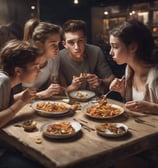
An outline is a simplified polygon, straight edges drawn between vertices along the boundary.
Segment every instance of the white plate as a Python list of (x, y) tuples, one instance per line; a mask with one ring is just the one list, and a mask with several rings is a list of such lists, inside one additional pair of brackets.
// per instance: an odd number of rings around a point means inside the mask
[(96, 128), (97, 133), (103, 136), (110, 137), (119, 137), (125, 135), (128, 131), (128, 126), (122, 123), (108, 123), (106, 124), (111, 124), (109, 125), (114, 124), (116, 127), (117, 128), (119, 129), (120, 127), (124, 129), (124, 131), (122, 132), (115, 133), (111, 131), (109, 130), (111, 129), (106, 129), (106, 127), (104, 131), (101, 131), (97, 129), (98, 128), (104, 124), (106, 123), (102, 123), (102, 124), (97, 125)]
[[(64, 114), (68, 112), (69, 112), (69, 111), (71, 107), (72, 106), (68, 104), (61, 101), (52, 101), (46, 100), (42, 100), (40, 101), (36, 101), (33, 103), (32, 104), (32, 108), (36, 111), (37, 111), (38, 114), (42, 116), (52, 117), (55, 116), (59, 116)], [(39, 104), (40, 103), (59, 103), (67, 107), (67, 110), (63, 111), (57, 111), (49, 112), (42, 110), (40, 110), (36, 108), (37, 104)]]
[[(69, 95), (70, 97), (75, 99), (79, 101), (87, 101), (94, 97), (95, 97), (95, 92), (87, 90), (75, 90), (77, 91), (73, 91), (69, 93)], [(82, 94), (84, 96), (82, 97), (78, 96), (78, 94)]]
[(84, 115), (86, 115), (93, 118), (100, 119), (104, 119), (113, 118), (118, 116), (124, 113), (124, 108), (118, 105), (114, 104), (106, 103), (111, 106), (119, 109), (120, 111), (120, 113), (116, 115), (108, 116), (102, 117), (104, 116), (94, 116), (88, 113), (87, 110), (88, 108), (94, 105), (99, 104), (97, 103), (93, 103), (89, 102), (91, 103), (85, 104), (84, 107), (83, 105), (81, 110), (86, 114)]
[[(81, 129), (81, 127), (80, 123), (79, 123), (75, 121), (51, 121), (49, 122), (48, 122), (43, 125), (42, 124), (41, 130), (44, 136), (45, 136), (49, 138), (58, 139), (62, 139), (69, 138), (77, 134)], [(72, 134), (64, 134), (60, 135), (52, 134), (47, 133), (46, 130), (48, 125), (53, 124), (60, 123), (61, 122), (69, 122), (71, 125), (75, 130)]]

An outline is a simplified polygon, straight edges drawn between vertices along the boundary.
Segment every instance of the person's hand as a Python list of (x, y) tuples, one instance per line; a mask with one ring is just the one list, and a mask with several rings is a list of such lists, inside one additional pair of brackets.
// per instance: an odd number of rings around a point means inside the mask
[(120, 93), (122, 97), (124, 97), (125, 87), (125, 80), (123, 76), (121, 79), (117, 78), (114, 79), (111, 83), (109, 87), (109, 90), (113, 91), (118, 92)]
[(21, 96), (21, 99), (25, 104), (30, 103), (36, 98), (37, 89), (35, 88), (28, 88), (24, 90)]
[(90, 74), (88, 73), (86, 78), (88, 83), (89, 83), (90, 87), (95, 88), (99, 86), (100, 84), (100, 80), (97, 75), (93, 74)]
[(82, 83), (83, 77), (78, 76), (80, 77), (73, 76), (73, 81), (72, 79), (71, 87), (75, 90), (79, 88), (80, 87)]
[(51, 84), (45, 91), (46, 98), (47, 97), (52, 97), (50, 96), (61, 94), (64, 90), (65, 89), (58, 84)]
[(130, 110), (133, 111), (143, 113), (147, 112), (145, 113), (150, 112), (148, 113), (152, 112), (153, 106), (154, 105), (150, 102), (144, 101), (138, 101), (132, 100), (134, 101), (129, 101), (125, 103), (125, 107)]

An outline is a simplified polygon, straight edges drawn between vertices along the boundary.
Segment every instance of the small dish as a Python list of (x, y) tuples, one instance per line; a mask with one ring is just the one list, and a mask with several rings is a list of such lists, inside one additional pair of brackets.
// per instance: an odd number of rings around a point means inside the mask
[(101, 124), (100, 124), (96, 126), (96, 130), (98, 134), (106, 137), (120, 137), (124, 135), (128, 132), (128, 126), (122, 123), (103, 123)]
[(69, 95), (70, 97), (79, 101), (88, 101), (94, 97), (95, 97), (95, 92), (87, 90), (75, 90), (77, 91), (73, 91), (69, 93)]
[(32, 131), (36, 129), (37, 128), (36, 125), (37, 125), (36, 121), (30, 120), (26, 120), (28, 121), (24, 121), (22, 124), (23, 127), (25, 131)]
[(34, 101), (36, 102), (32, 103), (32, 107), (39, 115), (49, 117), (60, 116), (65, 114), (70, 111), (71, 107), (72, 106), (64, 102), (60, 101), (54, 101), (42, 100), (40, 101)]
[(54, 121), (56, 122), (51, 121), (49, 122), (48, 122), (43, 125), (42, 124), (41, 130), (44, 136), (49, 138), (56, 139), (64, 139), (72, 137), (78, 133), (81, 129), (81, 127), (80, 123), (79, 123), (75, 121)]

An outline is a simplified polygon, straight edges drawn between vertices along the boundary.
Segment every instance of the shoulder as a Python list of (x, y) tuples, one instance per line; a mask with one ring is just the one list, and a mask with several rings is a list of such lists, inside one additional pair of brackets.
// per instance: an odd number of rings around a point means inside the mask
[(92, 51), (101, 51), (101, 48), (98, 46), (90, 44), (86, 44), (86, 50), (89, 51), (89, 50)]
[(59, 51), (59, 56), (61, 57), (68, 54), (67, 48), (66, 50), (65, 48)]
[(1, 72), (0, 73), (0, 87), (4, 85), (10, 84), (10, 79), (9, 78), (5, 73)]
[(152, 67), (150, 71), (149, 72), (147, 80), (147, 82), (151, 87), (155, 87), (158, 86), (158, 65), (157, 65), (153, 67)]
[(88, 57), (89, 55), (91, 59), (93, 57), (94, 58), (98, 58), (96, 59), (103, 57), (104, 59), (104, 55), (100, 47), (95, 45), (90, 44), (86, 44), (85, 52)]
[(58, 55), (60, 63), (60, 64), (64, 63), (65, 64), (69, 59), (68, 60), (69, 56), (68, 51), (67, 49), (64, 49), (60, 50)]

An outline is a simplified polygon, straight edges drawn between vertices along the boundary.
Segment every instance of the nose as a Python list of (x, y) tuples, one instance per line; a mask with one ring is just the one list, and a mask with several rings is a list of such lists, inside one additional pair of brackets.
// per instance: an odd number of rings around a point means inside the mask
[(79, 46), (78, 42), (75, 42), (74, 44), (74, 48), (77, 49), (79, 48)]
[(112, 56), (113, 54), (112, 47), (109, 52), (109, 55)]
[(40, 64), (36, 65), (37, 70), (40, 71), (40, 65), (38, 65)]

